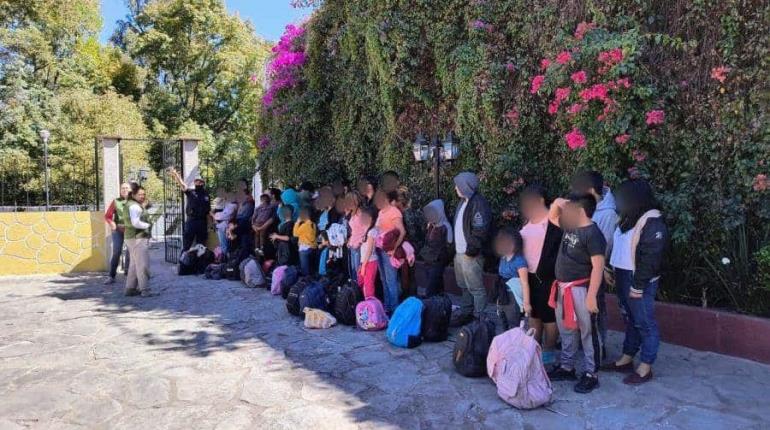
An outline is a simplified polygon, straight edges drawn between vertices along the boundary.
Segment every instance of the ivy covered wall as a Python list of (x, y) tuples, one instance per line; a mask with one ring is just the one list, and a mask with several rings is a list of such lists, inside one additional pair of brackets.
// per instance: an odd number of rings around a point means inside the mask
[(770, 278), (769, 223), (770, 124), (768, 120), (770, 53), (770, 3), (765, 1), (655, 0), (642, 2), (567, 0), (328, 0), (319, 5), (309, 22), (287, 31), (284, 41), (276, 46), (268, 74), (273, 86), (264, 100), (257, 134), (265, 181), (295, 184), (302, 180), (321, 182), (393, 169), (401, 173), (414, 195), (415, 207), (433, 197), (429, 169), (414, 162), (410, 150), (418, 130), (431, 135), (452, 129), (461, 141), (461, 158), (444, 170), (445, 196), (451, 196), (449, 178), (462, 169), (476, 170), (482, 178), (482, 188), (496, 207), (500, 223), (517, 223), (516, 194), (526, 182), (542, 181), (554, 195), (564, 193), (570, 174), (585, 167), (600, 170), (612, 187), (629, 176), (647, 177), (655, 184), (675, 239), (663, 293), (664, 299), (770, 315)]

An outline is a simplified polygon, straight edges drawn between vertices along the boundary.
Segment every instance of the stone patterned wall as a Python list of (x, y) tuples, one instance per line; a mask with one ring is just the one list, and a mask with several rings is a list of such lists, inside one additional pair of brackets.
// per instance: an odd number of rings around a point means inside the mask
[(106, 251), (105, 230), (102, 212), (18, 212), (14, 213), (0, 213), (0, 276), (96, 271), (106, 271)]

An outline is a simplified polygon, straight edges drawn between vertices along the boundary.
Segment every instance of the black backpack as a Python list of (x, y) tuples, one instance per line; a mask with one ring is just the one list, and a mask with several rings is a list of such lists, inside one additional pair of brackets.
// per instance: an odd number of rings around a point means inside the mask
[(356, 325), (356, 307), (358, 303), (364, 300), (363, 294), (361, 289), (355, 281), (349, 281), (337, 287), (336, 292), (336, 296), (333, 307), (333, 314), (338, 321), (342, 324), (352, 326)]
[(286, 307), (288, 312), (293, 315), (298, 316), (302, 316), (302, 309), (300, 305), (300, 298), (306, 288), (310, 285), (312, 281), (309, 281), (307, 277), (301, 279), (290, 288), (286, 300)]
[(304, 289), (300, 295), (299, 300), (299, 315), (304, 317), (304, 312), (302, 311), (306, 308), (325, 310), (327, 309), (327, 302), (328, 298), (326, 288), (329, 284), (322, 279), (313, 282)]
[(457, 335), (453, 353), (453, 363), (458, 373), (467, 377), (477, 377), (486, 375), (486, 359), (493, 338), (495, 334), (495, 327), (493, 322), (483, 315), (479, 320), (475, 320), (461, 328)]
[(224, 266), (224, 278), (231, 280), (240, 280), (240, 263), (241, 261), (239, 252), (232, 252), (228, 254), (227, 261)]
[(421, 333), (424, 341), (429, 342), (441, 342), (447, 340), (452, 311), (452, 303), (448, 296), (444, 294), (438, 294), (433, 296), (423, 299), (423, 306), (421, 328)]
[(293, 288), (297, 285), (302, 285), (301, 289), (306, 288), (311, 283), (317, 279), (313, 275), (301, 277), (293, 284), (291, 285), (281, 283), (281, 294), (284, 299), (288, 300), (288, 298), (292, 288)]
[[(198, 255), (194, 252), (189, 251), (185, 251), (181, 253), (179, 260), (178, 273), (179, 276), (196, 275), (198, 268)], [(205, 267), (204, 270), (205, 273)]]

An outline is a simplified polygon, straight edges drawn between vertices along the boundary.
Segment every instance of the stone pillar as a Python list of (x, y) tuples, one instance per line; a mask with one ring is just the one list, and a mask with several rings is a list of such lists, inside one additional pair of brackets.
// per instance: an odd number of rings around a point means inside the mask
[(198, 157), (198, 146), (200, 139), (192, 137), (181, 137), (182, 145), (182, 176), (185, 182), (188, 186), (192, 186), (193, 181), (195, 177), (201, 175), (200, 167)]
[[(105, 212), (115, 198), (119, 197), (121, 180), (120, 175), (120, 144), (121, 138), (116, 136), (100, 136), (98, 139), (102, 147), (103, 166), (102, 170), (103, 186), (102, 195), (103, 197), (102, 208)], [(106, 267), (109, 267), (109, 260), (111, 256), (112, 243), (111, 236), (111, 229), (105, 224), (105, 249)]]

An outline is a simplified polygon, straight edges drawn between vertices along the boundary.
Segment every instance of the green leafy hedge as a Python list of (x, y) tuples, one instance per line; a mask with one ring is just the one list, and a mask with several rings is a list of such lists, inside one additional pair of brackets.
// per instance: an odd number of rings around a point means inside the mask
[(444, 170), (445, 196), (452, 195), (448, 179), (463, 168), (477, 170), (502, 222), (517, 222), (516, 193), (524, 183), (536, 180), (545, 183), (554, 194), (563, 192), (572, 173), (581, 168), (600, 169), (613, 187), (629, 175), (649, 177), (656, 186), (675, 240), (662, 294), (668, 300), (770, 315), (770, 290), (759, 285), (758, 265), (765, 269), (767, 260), (754, 254), (770, 239), (770, 194), (766, 177), (770, 160), (770, 122), (768, 118), (770, 54), (770, 4), (764, 1), (664, 1), (436, 0), (326, 0), (307, 23), (302, 41), (307, 58), (297, 76), (299, 84), (276, 93), (273, 103), (262, 111), (257, 134), (269, 143), (260, 155), (266, 181), (296, 183), (305, 179), (323, 181), (392, 169), (400, 172), (412, 189), (416, 206), (431, 198), (430, 171), (412, 161), (411, 145), (418, 131), (434, 135), (452, 129), (461, 141), (461, 158)]

